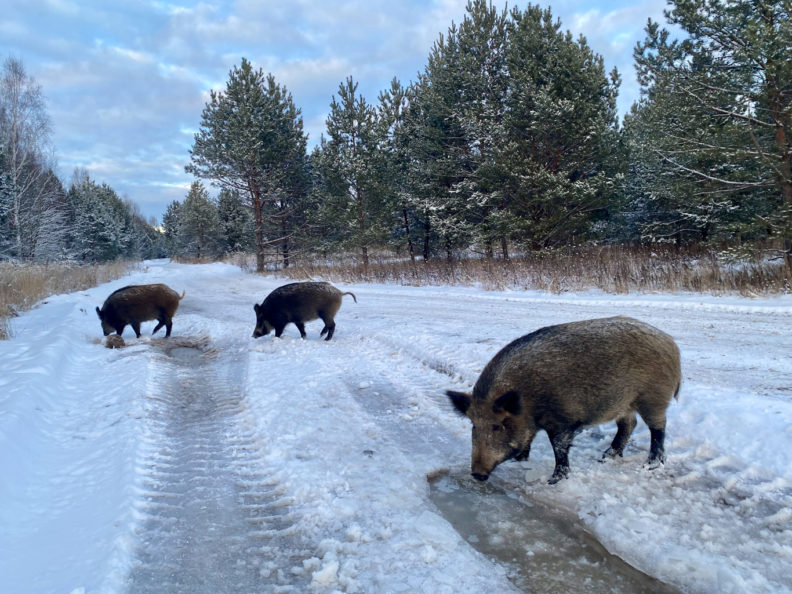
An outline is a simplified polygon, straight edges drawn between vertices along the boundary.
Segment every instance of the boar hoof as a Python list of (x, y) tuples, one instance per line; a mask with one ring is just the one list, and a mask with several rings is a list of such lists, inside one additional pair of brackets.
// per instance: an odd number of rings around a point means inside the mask
[(562, 479), (568, 478), (569, 472), (569, 466), (563, 467), (560, 466), (555, 468), (554, 472), (551, 478), (549, 479), (548, 484), (554, 484), (558, 483)]
[(609, 459), (612, 459), (618, 457), (623, 457), (623, 451), (617, 450), (610, 446), (603, 454), (599, 462), (604, 462)]
[(649, 457), (644, 464), (644, 467), (650, 470), (653, 470), (665, 464), (666, 458), (664, 454), (653, 457)]
[(488, 474), (476, 473), (471, 473), (472, 476), (478, 481), (483, 482), (487, 481), (489, 476)]

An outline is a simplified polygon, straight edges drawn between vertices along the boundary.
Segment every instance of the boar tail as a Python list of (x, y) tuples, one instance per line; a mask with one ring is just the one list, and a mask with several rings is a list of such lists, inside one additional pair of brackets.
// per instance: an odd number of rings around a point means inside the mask
[(343, 292), (342, 295), (350, 295), (352, 296), (355, 303), (357, 303), (357, 300), (355, 295), (351, 292)]
[(678, 400), (678, 397), (681, 386), (681, 379), (680, 382), (678, 384), (674, 394), (673, 397), (676, 400)]
[(183, 290), (182, 294), (179, 298), (179, 300), (183, 299), (186, 293), (186, 290)]

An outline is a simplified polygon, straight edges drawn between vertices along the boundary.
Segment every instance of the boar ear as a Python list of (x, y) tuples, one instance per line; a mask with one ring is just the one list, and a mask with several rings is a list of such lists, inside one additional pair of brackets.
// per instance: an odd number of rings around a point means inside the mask
[(258, 315), (258, 313), (260, 309), (260, 305), (256, 303), (255, 305), (254, 303), (254, 310)]
[(521, 408), (521, 402), (519, 393), (515, 391), (509, 391), (498, 397), (493, 404), (493, 412), (496, 413), (506, 412), (512, 415), (519, 415)]
[(456, 411), (461, 415), (465, 416), (471, 404), (471, 395), (464, 393), (449, 390), (445, 392), (450, 399)]
[(100, 309), (97, 305), (96, 309), (97, 315), (98, 315), (101, 320), (102, 318), (102, 314)]

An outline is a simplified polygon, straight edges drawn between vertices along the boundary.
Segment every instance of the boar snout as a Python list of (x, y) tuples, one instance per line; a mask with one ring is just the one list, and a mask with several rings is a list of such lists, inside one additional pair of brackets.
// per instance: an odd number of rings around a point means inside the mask
[(473, 472), (472, 471), (471, 476), (478, 481), (482, 482), (486, 482), (489, 478), (489, 474), (477, 473), (478, 472)]

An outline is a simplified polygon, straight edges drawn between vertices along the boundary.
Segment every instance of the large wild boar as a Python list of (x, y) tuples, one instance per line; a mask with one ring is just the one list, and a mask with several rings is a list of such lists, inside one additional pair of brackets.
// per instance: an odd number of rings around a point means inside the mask
[(140, 338), (140, 324), (145, 321), (158, 320), (152, 334), (156, 333), (164, 325), (166, 329), (166, 337), (171, 336), (172, 319), (185, 292), (181, 296), (175, 291), (163, 284), (150, 284), (146, 285), (131, 285), (117, 290), (108, 296), (101, 309), (97, 306), (96, 310), (100, 320), (105, 337), (115, 331), (121, 336), (127, 324), (131, 325), (137, 337)]
[(298, 329), (302, 338), (306, 337), (304, 323), (319, 318), (325, 323), (319, 336), (327, 335), (325, 340), (331, 340), (335, 329), (334, 317), (340, 308), (343, 295), (351, 295), (356, 303), (356, 296), (350, 292), (343, 292), (326, 282), (298, 282), (281, 286), (272, 291), (261, 304), (255, 304), (254, 309), (257, 319), (252, 337), (256, 338), (266, 335), (274, 329), (276, 337), (281, 337), (285, 326), (290, 323), (294, 323)]
[(622, 316), (574, 322), (542, 328), (508, 344), (486, 365), (471, 394), (446, 391), (457, 411), (472, 420), (472, 477), (484, 482), (496, 466), (509, 459), (524, 460), (528, 458), (531, 444), (538, 430), (546, 430), (555, 455), (555, 470), (549, 482), (553, 484), (569, 475), (568, 453), (574, 436), (584, 427), (616, 420), (617, 433), (602, 459), (621, 456), (636, 423), (636, 412), (650, 428), (651, 441), (648, 462), (651, 468), (665, 462), (664, 443), (667, 406), (679, 390), (681, 379), (679, 349), (670, 336), (652, 326), (632, 318)]

